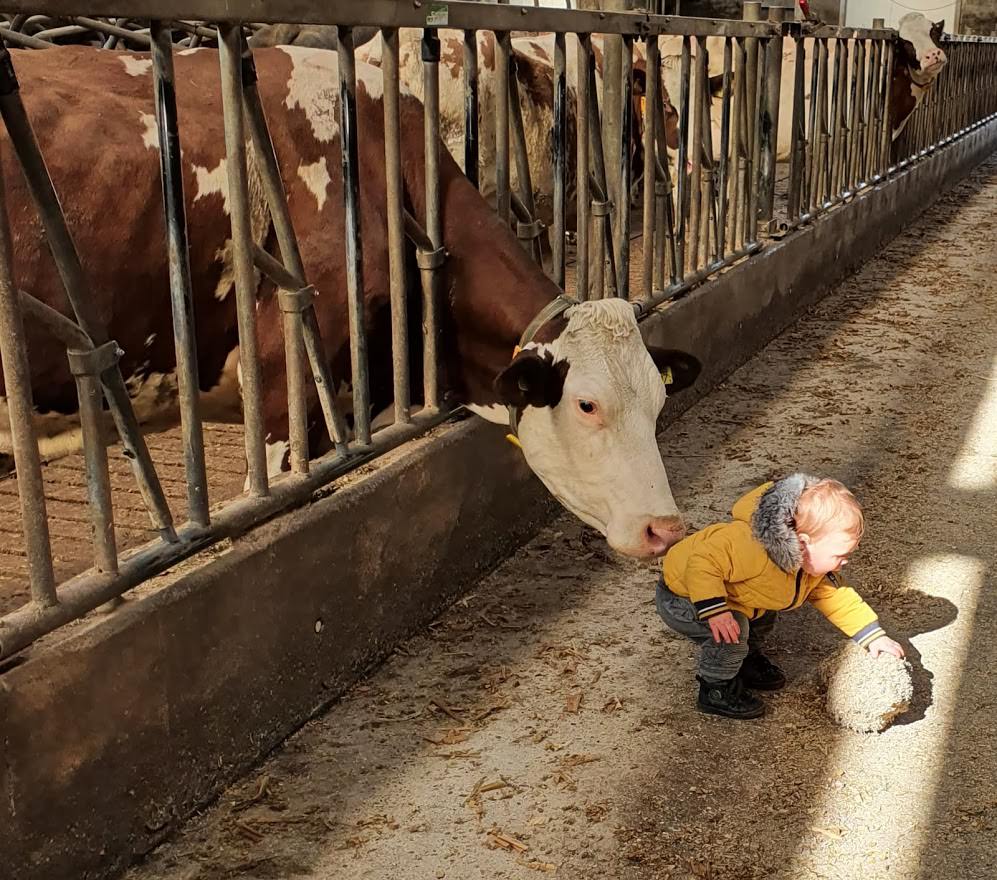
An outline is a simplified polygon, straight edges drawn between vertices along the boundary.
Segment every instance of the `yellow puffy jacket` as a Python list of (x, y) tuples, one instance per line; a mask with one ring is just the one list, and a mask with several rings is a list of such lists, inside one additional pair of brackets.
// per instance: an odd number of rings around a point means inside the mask
[(668, 589), (692, 602), (701, 620), (735, 609), (753, 620), (768, 610), (783, 611), (798, 608), (807, 600), (846, 635), (865, 647), (884, 633), (872, 608), (850, 587), (844, 586), (835, 574), (820, 577), (809, 575), (800, 567), (801, 549), (791, 522), (800, 493), (814, 478), (798, 473), (774, 483), (766, 483), (739, 499), (731, 510), (735, 521), (708, 526), (675, 544), (662, 560), (663, 579)]

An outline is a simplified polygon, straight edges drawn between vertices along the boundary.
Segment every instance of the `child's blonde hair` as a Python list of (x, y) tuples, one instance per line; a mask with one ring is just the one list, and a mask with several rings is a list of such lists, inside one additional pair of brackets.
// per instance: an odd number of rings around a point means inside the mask
[(800, 496), (795, 513), (795, 524), (797, 533), (805, 533), (817, 539), (833, 530), (840, 530), (858, 539), (862, 536), (864, 529), (864, 518), (860, 504), (850, 490), (839, 481), (825, 478), (804, 489)]

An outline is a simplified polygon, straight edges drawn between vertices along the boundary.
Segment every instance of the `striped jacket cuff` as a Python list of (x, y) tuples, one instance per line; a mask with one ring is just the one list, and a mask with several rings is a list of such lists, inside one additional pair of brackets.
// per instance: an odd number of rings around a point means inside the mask
[(852, 636), (852, 640), (862, 647), (868, 648), (872, 641), (886, 634), (877, 619), (868, 624)]
[(693, 603), (699, 620), (705, 620), (711, 617), (729, 610), (725, 596), (720, 596), (697, 601)]

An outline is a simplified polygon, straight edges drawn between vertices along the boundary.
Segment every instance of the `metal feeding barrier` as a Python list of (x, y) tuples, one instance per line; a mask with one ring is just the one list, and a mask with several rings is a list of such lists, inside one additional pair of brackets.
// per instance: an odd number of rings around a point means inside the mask
[[(813, 220), (997, 114), (997, 40), (949, 37), (943, 43), (950, 62), (898, 136), (891, 126), (891, 84), (896, 58), (893, 30), (833, 28), (783, 20), (778, 8), (763, 22), (758, 3), (745, 3), (745, 19), (729, 21), (470, 3), (399, 4), (388, 0), (274, 0), (261, 16), (271, 22), (325, 24), (338, 56), (344, 229), (353, 405), (353, 430), (340, 410), (266, 119), (247, 35), (256, 32), (263, 4), (210, 0), (141, 0), (124, 5), (114, 0), (52, 0), (41, 14), (13, 1), (0, 34), (10, 46), (41, 49), (64, 41), (149, 53), (153, 68), (187, 502), (186, 521), (176, 527), (118, 365), (122, 351), (91, 312), (88, 282), (20, 94), (11, 53), (0, 53), (0, 112), (42, 221), (74, 320), (15, 287), (6, 205), (0, 191), (0, 343), (30, 585), (30, 602), (0, 619), (0, 660), (225, 537), (238, 535), (276, 513), (311, 500), (317, 489), (447, 418), (449, 411), (440, 369), (441, 272), (446, 260), (439, 181), (440, 150), (447, 147), (555, 282), (581, 299), (627, 297), (641, 316), (764, 247), (766, 238)], [(206, 466), (173, 63), (176, 46), (215, 46), (221, 75), (248, 481), (244, 496), (212, 507)], [(94, 567), (56, 585), (39, 451), (32, 423), (31, 367), (24, 322), (37, 322), (65, 347), (79, 394)], [(380, 430), (370, 421), (370, 366), (364, 327), (363, 231), (361, 227), (354, 28), (379, 28), (383, 92), (394, 421)], [(263, 386), (255, 332), (256, 270), (272, 280), (278, 291), (287, 372), (290, 475), (269, 478), (261, 412)], [(123, 553), (116, 545), (103, 407), (108, 407), (158, 539)], [(402, 189), (399, 109), (401, 85), (421, 93), (424, 108), (426, 203), (424, 226), (406, 209)], [(247, 178), (246, 129), (251, 139), (281, 260), (263, 251), (252, 239)], [(441, 67), (440, 29), (461, 41), (459, 107), (441, 106)], [(529, 110), (538, 76), (549, 85), (551, 130), (541, 133), (549, 171), (537, 167)], [(406, 239), (413, 245), (421, 283), (423, 339), (407, 338)], [(310, 457), (306, 398), (313, 385), (333, 449), (319, 459)], [(418, 82), (401, 82), (400, 41), (417, 41), (422, 72)], [(421, 411), (415, 412), (408, 363), (413, 344), (422, 348)], [(441, 141), (441, 115), (462, 120), (460, 144)], [(495, 94), (495, 114), (482, 115), (480, 98)], [(630, 261), (635, 228), (640, 230), (640, 264)], [(480, 65), (483, 45), (495, 64)], [(482, 158), (486, 140), (495, 154)]]

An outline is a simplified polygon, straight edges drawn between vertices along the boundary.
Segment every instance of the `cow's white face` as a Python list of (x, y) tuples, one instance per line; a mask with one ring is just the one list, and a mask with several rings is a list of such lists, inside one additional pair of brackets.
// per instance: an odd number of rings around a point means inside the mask
[(946, 55), (938, 44), (944, 31), (944, 21), (933, 23), (921, 13), (909, 13), (900, 20), (898, 27), (899, 41), (899, 52), (908, 65), (913, 82), (920, 87), (929, 85), (938, 75), (947, 62)]
[(614, 298), (580, 304), (567, 311), (568, 326), (551, 345), (528, 345), (495, 381), (502, 402), (522, 405), (517, 434), (528, 464), (557, 499), (581, 520), (603, 533), (614, 550), (630, 556), (649, 557), (661, 555), (686, 532), (671, 492), (656, 440), (656, 421), (667, 396), (660, 369), (667, 366), (672, 371), (673, 389), (689, 386), (700, 371), (696, 359), (678, 352), (656, 352), (662, 363), (657, 364), (642, 340), (631, 304)]

